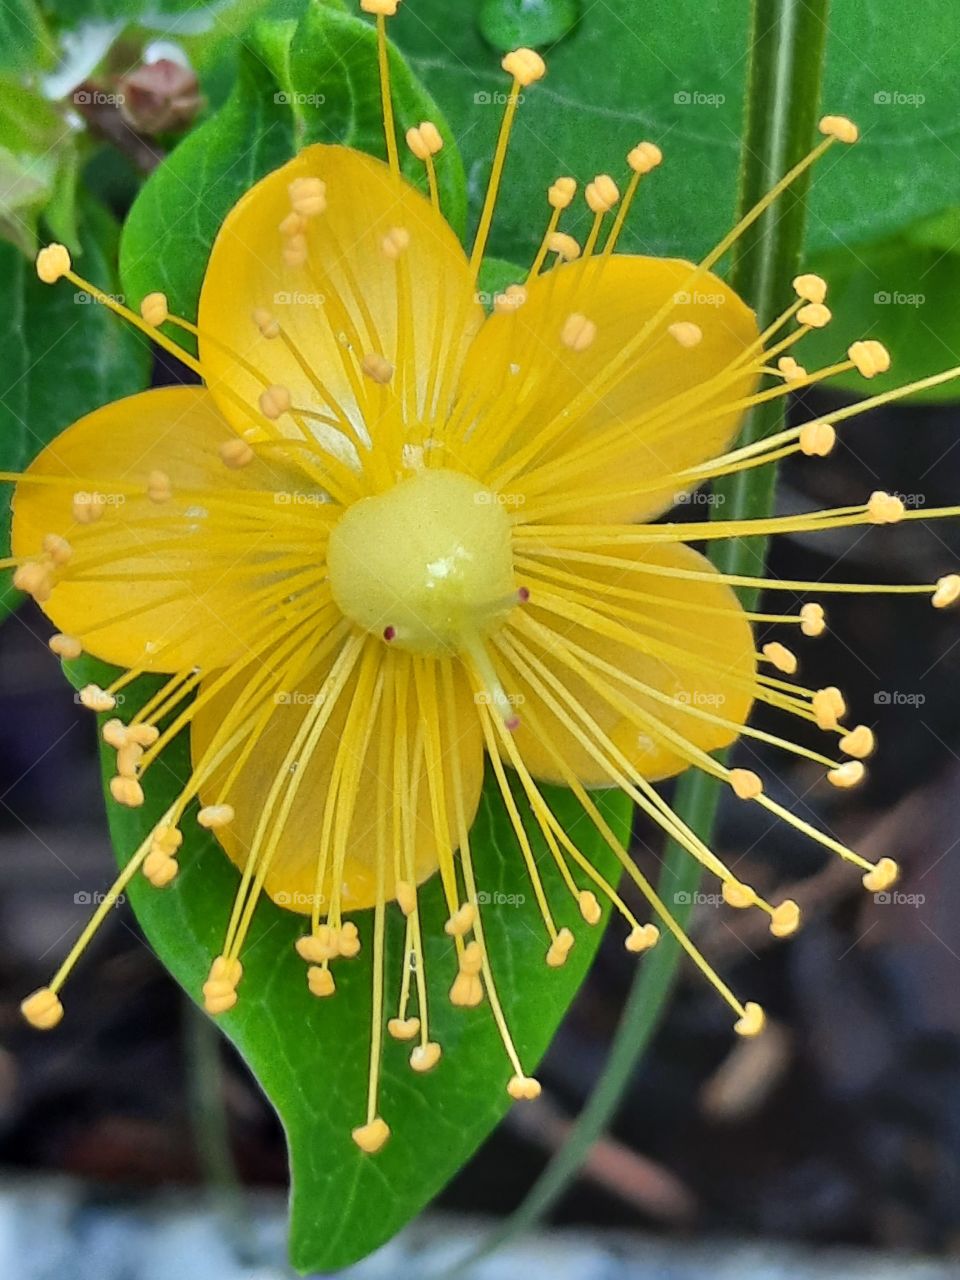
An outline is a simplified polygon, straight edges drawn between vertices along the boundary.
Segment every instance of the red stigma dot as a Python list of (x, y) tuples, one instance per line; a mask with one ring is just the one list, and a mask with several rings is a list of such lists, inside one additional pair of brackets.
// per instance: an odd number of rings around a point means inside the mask
[(394, 640), (396, 636), (396, 629), (392, 626), (387, 626), (383, 632), (383, 640), (389, 643)]
[(520, 587), (517, 592), (517, 596), (519, 603), (523, 604), (528, 602), (530, 598), (530, 590), (526, 587)]
[(520, 718), (514, 715), (508, 718), (504, 721), (505, 727), (509, 733), (514, 733), (520, 728)]

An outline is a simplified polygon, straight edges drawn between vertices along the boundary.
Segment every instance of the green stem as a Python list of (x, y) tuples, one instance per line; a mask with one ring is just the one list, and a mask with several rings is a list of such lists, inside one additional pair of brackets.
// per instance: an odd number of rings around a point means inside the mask
[[(817, 117), (829, 0), (753, 0), (746, 116), (742, 156), (738, 217), (747, 212), (778, 179), (808, 152)], [(564, 1145), (511, 1216), (447, 1274), (453, 1275), (536, 1223), (570, 1186), (596, 1141), (607, 1128), (662, 1015), (681, 960), (680, 948), (667, 932), (638, 969), (599, 1081)], [(793, 298), (791, 282), (798, 269), (805, 228), (805, 199), (809, 177), (802, 178), (751, 228), (736, 245), (730, 275), (733, 286), (756, 308), (761, 329), (785, 309)], [(714, 484), (714, 516), (737, 519), (764, 516), (772, 510), (776, 468), (771, 466), (742, 472)], [(680, 778), (675, 799), (675, 810), (703, 840), (710, 840), (719, 797), (715, 780), (693, 769)], [(668, 902), (677, 902), (676, 917), (684, 926), (700, 879), (700, 866), (676, 842), (669, 842), (658, 889)], [(713, 542), (710, 557), (719, 568), (735, 574), (759, 573), (763, 566), (766, 546), (762, 538)], [(744, 424), (740, 443), (749, 443), (781, 428), (783, 405), (773, 401), (751, 414)], [(744, 591), (744, 605), (751, 607), (757, 593)]]

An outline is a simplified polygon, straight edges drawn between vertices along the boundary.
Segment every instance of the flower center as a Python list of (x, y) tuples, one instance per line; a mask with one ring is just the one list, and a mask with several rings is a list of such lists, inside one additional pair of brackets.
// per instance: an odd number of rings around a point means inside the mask
[(329, 536), (328, 562), (331, 591), (339, 609), (362, 628), (412, 653), (436, 655), (451, 651), (472, 651), (481, 637), (497, 629), (521, 599), (515, 583), (511, 547), (511, 521), (495, 494), (466, 475), (448, 470), (424, 470), (380, 495), (360, 500), (348, 508)]

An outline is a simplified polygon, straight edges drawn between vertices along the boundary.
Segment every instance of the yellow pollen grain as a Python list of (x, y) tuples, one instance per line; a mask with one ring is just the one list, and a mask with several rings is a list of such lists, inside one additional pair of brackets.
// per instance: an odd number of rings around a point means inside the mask
[(857, 759), (864, 759), (870, 756), (875, 748), (875, 736), (873, 732), (867, 725), (861, 724), (839, 739), (840, 749), (846, 754)]
[(747, 909), (756, 905), (758, 900), (755, 890), (751, 887), (736, 880), (725, 880), (722, 885), (721, 892), (724, 902), (732, 908), (739, 910)]
[(828, 781), (834, 786), (840, 789), (849, 789), (858, 785), (865, 776), (865, 768), (859, 760), (851, 760), (843, 763), (827, 773)]
[(594, 213), (607, 213), (614, 207), (619, 200), (620, 196), (619, 188), (611, 176), (607, 174), (601, 174), (596, 176), (592, 182), (588, 183), (584, 193), (586, 202), (590, 210)]
[(339, 933), (338, 946), (339, 955), (343, 958), (354, 958), (360, 953), (361, 945), (357, 927), (352, 921), (342, 923)]
[(96, 684), (89, 684), (80, 689), (79, 698), (81, 704), (91, 710), (102, 712), (114, 709), (116, 705), (116, 698)]
[(808, 303), (797, 312), (797, 320), (800, 325), (815, 329), (825, 328), (832, 318), (832, 314), (829, 308), (821, 303)]
[(884, 491), (879, 490), (872, 493), (867, 504), (867, 515), (870, 522), (874, 524), (891, 524), (899, 522), (905, 514), (905, 505), (901, 499)]
[(43, 551), (52, 561), (57, 566), (62, 566), (68, 563), (72, 556), (73, 552), (71, 545), (65, 538), (59, 535), (50, 533), (45, 535), (42, 542)]
[(633, 172), (644, 175), (650, 172), (661, 164), (663, 157), (661, 149), (654, 143), (647, 141), (641, 141), (627, 154), (627, 163)]
[(140, 304), (140, 314), (145, 323), (157, 328), (169, 318), (169, 310), (167, 296), (162, 292), (156, 291), (145, 295)]
[(797, 658), (786, 646), (779, 642), (774, 641), (764, 644), (761, 651), (764, 657), (781, 672), (791, 675), (796, 673), (798, 666)]
[(134, 778), (117, 775), (110, 779), (109, 788), (113, 799), (120, 805), (133, 808), (140, 807), (144, 802), (144, 794), (140, 783)]
[(308, 246), (306, 236), (302, 233), (288, 236), (283, 246), (281, 255), (285, 264), (291, 267), (300, 267), (306, 263), (308, 256)]
[(154, 469), (149, 474), (146, 487), (146, 492), (149, 500), (157, 504), (167, 503), (173, 496), (173, 486), (169, 475), (162, 470)]
[(159, 825), (154, 832), (151, 841), (151, 851), (156, 851), (171, 855), (175, 854), (182, 844), (183, 840), (182, 832), (176, 827), (168, 825)]
[(954, 604), (960, 597), (960, 574), (949, 574), (938, 579), (931, 601), (935, 608), (945, 608)]
[(766, 1021), (765, 1013), (760, 1005), (755, 1002), (745, 1002), (743, 1013), (734, 1025), (734, 1030), (738, 1035), (748, 1038), (755, 1037), (763, 1031)]
[(889, 370), (891, 362), (889, 353), (883, 344), (875, 340), (862, 340), (853, 343), (849, 348), (847, 354), (857, 370), (863, 377), (870, 379)]
[(824, 730), (837, 729), (839, 720), (846, 714), (846, 703), (839, 689), (835, 686), (829, 686), (815, 691), (812, 698), (812, 708), (818, 727)]
[(574, 178), (567, 176), (560, 176), (548, 189), (547, 198), (550, 206), (557, 210), (564, 210), (572, 203), (577, 189), (577, 183)]
[(806, 423), (800, 430), (798, 440), (801, 452), (806, 456), (814, 457), (823, 457), (829, 455), (836, 443), (836, 430), (830, 423), (824, 422)]
[(691, 349), (699, 345), (703, 338), (703, 333), (701, 327), (695, 323), (687, 321), (679, 321), (668, 326), (668, 333), (680, 346), (686, 349)]
[(395, 884), (395, 895), (398, 905), (405, 916), (411, 916), (416, 909), (417, 901), (415, 886), (409, 881), (402, 880), (397, 880)]
[(754, 799), (763, 792), (763, 785), (760, 776), (752, 770), (741, 768), (734, 768), (729, 771), (728, 781), (735, 794), (741, 799)]
[(420, 1019), (416, 1016), (405, 1018), (395, 1017), (388, 1020), (387, 1025), (388, 1034), (393, 1038), (399, 1041), (409, 1041), (417, 1035), (420, 1029)]
[(104, 723), (102, 730), (102, 737), (105, 743), (118, 751), (128, 741), (127, 728), (118, 718), (112, 718)]
[(601, 919), (602, 911), (596, 895), (591, 890), (582, 890), (578, 895), (578, 906), (581, 916), (588, 925), (596, 925)]
[(391, 17), (396, 15), (399, 0), (360, 0), (360, 6), (362, 11), (375, 16)]
[(792, 357), (788, 356), (778, 358), (777, 367), (782, 376), (788, 381), (795, 381), (807, 377), (807, 370)]
[(36, 271), (39, 278), (44, 284), (51, 284), (55, 283), (71, 270), (72, 265), (70, 253), (63, 244), (54, 243), (40, 249), (36, 258)]
[(859, 135), (858, 127), (847, 117), (838, 115), (825, 115), (819, 122), (818, 126), (820, 133), (827, 137), (832, 137), (845, 144), (849, 145), (857, 142)]
[(471, 903), (464, 903), (445, 923), (444, 929), (448, 936), (457, 937), (463, 937), (472, 929), (476, 919), (476, 907)]
[(64, 633), (55, 633), (48, 641), (48, 648), (57, 656), (65, 660), (71, 660), (80, 656), (82, 652), (82, 643), (77, 637)]
[(660, 939), (660, 930), (654, 925), (649, 923), (642, 926), (638, 925), (632, 928), (625, 941), (624, 945), (626, 950), (632, 953), (639, 954), (655, 946)]
[(311, 965), (307, 971), (307, 978), (308, 988), (311, 994), (318, 998), (325, 998), (333, 995), (336, 989), (334, 977), (329, 968), (318, 965)]
[(800, 610), (800, 625), (802, 633), (809, 637), (818, 637), (823, 634), (826, 628), (825, 612), (823, 606), (815, 602), (811, 602), (802, 606)]
[(383, 238), (381, 242), (381, 250), (386, 258), (396, 261), (409, 248), (410, 240), (410, 233), (406, 228), (398, 226), (390, 229)]
[(144, 876), (154, 888), (164, 888), (175, 879), (179, 870), (179, 865), (174, 857), (157, 850), (151, 850), (144, 861), (142, 869)]
[(787, 899), (773, 909), (769, 926), (770, 932), (774, 937), (783, 938), (790, 936), (798, 930), (801, 919), (801, 914), (799, 906), (795, 901)]
[(105, 503), (104, 496), (100, 494), (81, 493), (74, 494), (71, 508), (73, 517), (76, 523), (83, 525), (93, 524), (101, 519), (105, 510)]
[(301, 236), (305, 233), (307, 226), (307, 220), (303, 214), (291, 210), (281, 221), (278, 225), (279, 233), (288, 240), (296, 236)]
[(326, 211), (326, 185), (319, 177), (300, 177), (293, 180), (288, 187), (291, 209), (294, 213), (308, 219)]
[(425, 1073), (433, 1069), (440, 1060), (442, 1052), (439, 1042), (427, 1042), (413, 1047), (409, 1060), (411, 1068), (418, 1073)]
[(501, 67), (508, 74), (515, 78), (521, 87), (526, 87), (542, 78), (546, 71), (546, 64), (540, 55), (530, 48), (522, 47), (506, 54), (501, 61)]
[(25, 1020), (37, 1030), (50, 1030), (57, 1026), (63, 1018), (63, 1006), (57, 994), (48, 987), (41, 987), (21, 1002), (20, 1011)]
[(811, 273), (807, 273), (796, 276), (791, 285), (799, 298), (809, 303), (818, 304), (824, 303), (828, 287), (826, 281), (818, 275)]
[(13, 576), (13, 585), (19, 590), (31, 595), (40, 603), (44, 603), (50, 596), (53, 584), (49, 570), (46, 566), (38, 562), (30, 562), (18, 567)]
[(502, 292), (497, 294), (494, 299), (494, 311), (498, 314), (509, 314), (517, 311), (527, 301), (527, 292), (523, 285), (515, 283), (510, 285)]
[(251, 316), (262, 337), (272, 340), (280, 335), (280, 327), (279, 323), (271, 312), (265, 308), (259, 307), (254, 309)]
[(876, 893), (887, 891), (895, 884), (899, 877), (899, 866), (891, 857), (882, 857), (862, 878), (862, 883), (868, 891)]
[(254, 452), (252, 448), (246, 441), (237, 438), (224, 441), (218, 448), (218, 454), (222, 463), (227, 467), (234, 470), (238, 470), (250, 465), (254, 459)]
[(199, 811), (197, 817), (198, 824), (205, 829), (218, 830), (228, 825), (235, 819), (235, 810), (231, 804), (217, 804), (203, 807)]
[(394, 366), (386, 357), (378, 353), (366, 353), (360, 363), (361, 370), (369, 378), (377, 384), (386, 385), (392, 378), (394, 371)]
[(574, 261), (580, 256), (581, 248), (578, 242), (569, 234), (562, 232), (553, 232), (548, 240), (548, 251), (556, 253), (563, 261)]
[(117, 773), (124, 778), (137, 778), (140, 764), (144, 754), (144, 748), (137, 743), (128, 741), (123, 744), (117, 751)]
[(561, 340), (564, 346), (573, 351), (580, 352), (590, 347), (595, 340), (597, 329), (595, 322), (579, 313), (572, 313), (566, 318), (561, 331)]
[(540, 1083), (533, 1077), (518, 1075), (514, 1075), (507, 1084), (507, 1093), (515, 1100), (533, 1100), (540, 1096), (541, 1090)]
[(425, 162), (429, 158), (439, 153), (443, 145), (443, 140), (435, 124), (430, 121), (424, 121), (418, 126), (414, 126), (407, 130), (405, 137), (409, 149), (418, 160)]
[(127, 727), (127, 732), (130, 740), (136, 742), (145, 747), (153, 745), (159, 737), (159, 730), (155, 725), (144, 723), (132, 724)]
[(259, 406), (261, 411), (267, 418), (274, 420), (278, 418), (289, 409), (291, 401), (290, 391), (284, 386), (275, 384), (264, 389), (259, 398)]
[(564, 927), (559, 930), (556, 937), (552, 942), (547, 952), (546, 962), (549, 967), (555, 968), (562, 967), (566, 960), (568, 955), (574, 944), (574, 936), (570, 929)]

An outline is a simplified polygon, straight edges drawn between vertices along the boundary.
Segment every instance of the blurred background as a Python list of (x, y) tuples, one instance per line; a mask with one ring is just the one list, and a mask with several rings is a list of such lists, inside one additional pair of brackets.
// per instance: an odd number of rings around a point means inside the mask
[[(806, 926), (789, 942), (775, 944), (759, 923), (701, 894), (694, 913), (694, 937), (736, 988), (757, 994), (772, 1024), (763, 1038), (733, 1042), (725, 1009), (686, 971), (609, 1132), (539, 1232), (476, 1264), (470, 1275), (584, 1280), (753, 1276), (960, 1277), (960, 745), (960, 633), (955, 616), (885, 598), (839, 597), (829, 605), (829, 633), (805, 649), (805, 682), (844, 688), (854, 721), (874, 726), (881, 746), (862, 789), (844, 794), (823, 785), (817, 769), (778, 761), (773, 795), (871, 858), (893, 853), (904, 871), (894, 894), (865, 896), (855, 875), (749, 806), (722, 802), (717, 845), (768, 898), (795, 897)], [(48, 623), (27, 603), (0, 627), (0, 1275), (39, 1280), (70, 1274), (82, 1280), (247, 1280), (288, 1275), (284, 1261), (286, 1161), (281, 1127), (245, 1067), (155, 961), (126, 905), (116, 908), (71, 983), (71, 1015), (54, 1036), (37, 1035), (20, 1023), (18, 1003), (62, 958), (112, 874), (93, 730), (47, 649)], [(73, 26), (62, 5), (13, 5), (0, 27), (22, 52), (35, 18), (44, 52), (6, 60), (0, 92), (0, 209), (7, 280), (40, 231), (72, 217), (64, 183), (77, 180), (118, 220), (166, 150), (224, 97), (232, 80), (237, 35), (257, 5), (183, 5), (181, 16), (131, 22), (109, 10)], [(542, 1066), (543, 1097), (509, 1115), (421, 1221), (351, 1275), (437, 1277), (527, 1194), (596, 1084), (634, 970), (615, 938), (608, 939)], [(917, 509), (951, 503), (960, 493), (960, 407), (941, 402), (883, 409), (848, 427), (828, 464), (786, 465), (780, 476), (778, 511), (846, 505), (883, 486)], [(770, 565), (774, 575), (804, 579), (933, 581), (958, 562), (960, 531), (916, 522), (897, 531), (858, 529), (778, 540)], [(903, 313), (903, 260), (886, 244), (857, 256), (856, 303), (861, 335), (885, 337), (892, 317), (933, 368), (950, 364), (954, 207), (946, 205)], [(641, 826), (634, 832), (635, 855), (649, 876), (660, 875), (661, 839)], [(810, 394), (793, 412), (823, 413), (848, 400), (843, 392)], [(765, 769), (756, 745), (738, 749), (733, 763)], [(20, 368), (0, 399), (8, 408), (28, 375)], [(26, 92), (45, 104), (31, 117)], [(174, 376), (159, 364), (153, 382)]]

